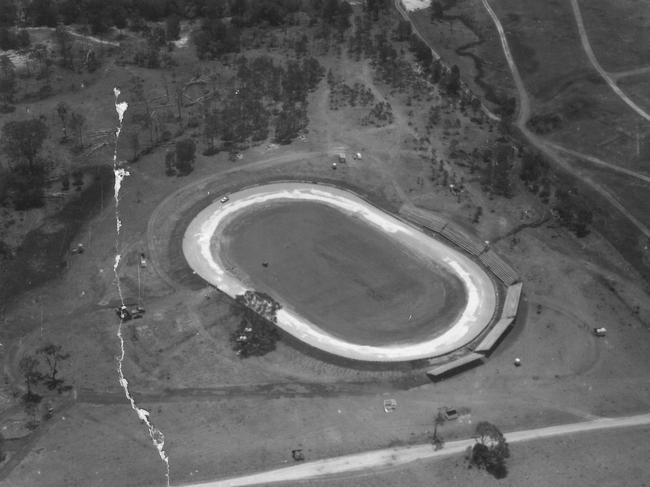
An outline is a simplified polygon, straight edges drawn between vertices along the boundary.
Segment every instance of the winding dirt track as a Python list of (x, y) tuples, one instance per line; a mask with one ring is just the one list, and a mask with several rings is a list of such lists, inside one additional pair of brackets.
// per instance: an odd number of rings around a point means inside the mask
[[(446, 443), (444, 448), (436, 451), (430, 444), (391, 448), (331, 458), (229, 479), (182, 485), (196, 487), (235, 487), (312, 479), (369, 469), (387, 469), (424, 459), (431, 459), (460, 454), (475, 443), (473, 439), (466, 439)], [(509, 443), (514, 443), (607, 429), (650, 425), (650, 413), (633, 416), (614, 418), (601, 418), (591, 421), (565, 424), (535, 429), (516, 431), (504, 434)]]

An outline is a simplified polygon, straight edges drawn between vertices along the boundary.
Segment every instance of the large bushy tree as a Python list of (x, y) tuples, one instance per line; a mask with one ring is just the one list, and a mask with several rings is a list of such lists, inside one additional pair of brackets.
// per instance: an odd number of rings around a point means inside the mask
[(50, 343), (39, 348), (36, 353), (44, 357), (49, 369), (49, 373), (46, 379), (46, 383), (49, 389), (54, 389), (60, 386), (64, 382), (63, 379), (57, 378), (58, 368), (60, 362), (69, 358), (71, 354), (67, 353), (64, 353), (61, 345), (57, 345)]
[(484, 421), (480, 421), (476, 427), (476, 443), (471, 449), (469, 457), (470, 465), (485, 470), (496, 478), (501, 479), (507, 476), (506, 460), (509, 456), (509, 447), (501, 431), (494, 424)]

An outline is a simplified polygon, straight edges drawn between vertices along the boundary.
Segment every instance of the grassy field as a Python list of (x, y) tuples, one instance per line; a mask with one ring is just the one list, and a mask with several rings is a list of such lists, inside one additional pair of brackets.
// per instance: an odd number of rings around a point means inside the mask
[(414, 342), (440, 334), (457, 315), (466, 302), (463, 286), (458, 278), (440, 264), (416, 254), (362, 220), (321, 204), (300, 202), (275, 204), (247, 212), (224, 228), (225, 246), (220, 236), (215, 250), (244, 275), (247, 286), (270, 294), (324, 330), (353, 342), (374, 345), (386, 345), (398, 342)]
[(581, 0), (579, 3), (592, 47), (600, 63), (607, 71), (616, 72), (650, 65), (650, 35), (648, 28), (650, 21), (650, 10), (646, 3), (629, 0), (616, 1), (608, 0)]
[(541, 487), (581, 486), (592, 485), (615, 487), (621, 485), (621, 479), (625, 479), (625, 486), (638, 487), (646, 485), (649, 471), (645, 460), (650, 452), (645, 438), (650, 431), (647, 427), (640, 430), (586, 434), (566, 439), (532, 441), (511, 446), (512, 455), (508, 466), (509, 476), (498, 481), (484, 472), (468, 468), (463, 458), (449, 458), (433, 462), (422, 461), (400, 468), (393, 468), (383, 472), (366, 472), (337, 479), (313, 481), (291, 484), (302, 487), (341, 487), (351, 485), (362, 487), (378, 487), (400, 485), (434, 485), (478, 487), (535, 485)]

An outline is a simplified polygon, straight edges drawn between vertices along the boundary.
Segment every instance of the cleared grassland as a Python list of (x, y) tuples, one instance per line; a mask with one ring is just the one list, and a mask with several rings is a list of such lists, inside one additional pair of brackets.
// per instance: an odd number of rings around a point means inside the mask
[(646, 2), (631, 0), (579, 0), (580, 7), (591, 45), (601, 64), (607, 70), (612, 71), (632, 69), (646, 65), (650, 65), (650, 31), (648, 27), (650, 23), (650, 5)]
[(621, 485), (645, 487), (650, 470), (646, 461), (650, 448), (646, 439), (650, 428), (643, 427), (636, 430), (614, 430), (520, 443), (511, 447), (511, 457), (508, 461), (509, 476), (498, 481), (485, 472), (467, 468), (466, 463), (461, 455), (434, 461), (421, 461), (402, 468), (393, 468), (333, 478), (294, 483), (295, 487), (342, 487), (354, 485), (360, 487), (377, 487), (401, 485), (417, 486), (436, 485), (471, 487), (476, 486), (518, 486), (527, 485), (556, 487), (560, 486), (593, 485), (617, 487)]
[(441, 265), (414, 252), (362, 220), (322, 204), (306, 202), (279, 202), (266, 206), (253, 208), (232, 221), (224, 230), (220, 254), (227, 257), (229, 263), (245, 275), (244, 279), (251, 288), (268, 293), (291, 306), (311, 322), (337, 336), (355, 343), (381, 345), (415, 341), (436, 335), (451, 323), (467, 300), (461, 281)]

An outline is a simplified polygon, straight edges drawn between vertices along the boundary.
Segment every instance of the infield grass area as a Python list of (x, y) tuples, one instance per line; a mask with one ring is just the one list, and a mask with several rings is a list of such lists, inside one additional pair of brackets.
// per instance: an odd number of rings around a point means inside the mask
[(382, 345), (417, 341), (437, 335), (455, 319), (467, 301), (461, 280), (429, 256), (401, 244), (362, 219), (320, 203), (300, 201), (283, 201), (251, 207), (224, 227), (223, 232), (213, 243), (213, 248), (248, 287), (269, 293), (281, 302), (288, 304), (301, 315), (327, 332), (351, 342), (370, 345)]

